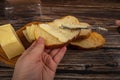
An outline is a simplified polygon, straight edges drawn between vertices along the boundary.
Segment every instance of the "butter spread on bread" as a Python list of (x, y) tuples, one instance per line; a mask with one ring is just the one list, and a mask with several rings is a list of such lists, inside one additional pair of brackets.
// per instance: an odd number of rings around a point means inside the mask
[(55, 37), (50, 34), (41, 28), (40, 27), (36, 27), (38, 28), (35, 28), (35, 37), (37, 40), (40, 36), (41, 37), (44, 39), (46, 47), (52, 48), (57, 47), (63, 46), (64, 43), (60, 41)]
[(65, 34), (63, 33), (58, 29), (60, 28), (57, 28), (50, 26), (46, 24), (39, 24), (40, 29), (41, 28), (50, 34), (55, 37), (60, 41), (63, 42), (67, 42), (68, 40), (67, 36), (63, 35)]
[[(87, 23), (80, 22), (76, 17), (72, 16), (67, 16), (63, 17), (64, 18), (54, 20), (53, 23), (57, 25), (56, 27), (58, 27), (62, 25), (76, 25), (79, 27), (85, 28), (85, 27), (90, 25)], [(85, 38), (89, 36), (91, 32), (91, 29), (82, 29), (80, 32), (79, 36)], [(71, 27), (73, 26), (69, 26)]]
[(15, 32), (13, 28), (10, 24), (8, 24), (0, 26), (0, 45), (3, 50), (6, 54), (9, 59), (13, 58), (14, 57), (19, 55), (25, 50), (20, 40)]

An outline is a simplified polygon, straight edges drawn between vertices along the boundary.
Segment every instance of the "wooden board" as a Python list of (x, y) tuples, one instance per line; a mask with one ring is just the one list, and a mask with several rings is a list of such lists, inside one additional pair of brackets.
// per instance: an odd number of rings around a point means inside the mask
[[(120, 34), (117, 32), (113, 30), (103, 35), (106, 38), (107, 42), (103, 48), (101, 49), (89, 51), (81, 50), (68, 50), (68, 51), (65, 55), (65, 56), (61, 62), (58, 67), (56, 77), (55, 75), (55, 80), (120, 80)], [(73, 15), (79, 18), (80, 21), (88, 22), (90, 24), (98, 24), (96, 23), (105, 24), (114, 24), (115, 20), (120, 19), (120, 0), (42, 0), (42, 18), (40, 21), (46, 22), (47, 21), (51, 21), (57, 18), (59, 18), (66, 15)], [(14, 69), (9, 67), (6, 65), (2, 63), (0, 63), (0, 80), (11, 80), (11, 79), (13, 72)], [(0, 24), (2, 24), (6, 23), (7, 20), (3, 17), (1, 15), (0, 20)], [(17, 29), (18, 29), (22, 26), (19, 25), (25, 25), (23, 24), (18, 24), (18, 26), (14, 28)], [(0, 13), (2, 12), (0, 9)], [(25, 14), (20, 13), (23, 15)]]

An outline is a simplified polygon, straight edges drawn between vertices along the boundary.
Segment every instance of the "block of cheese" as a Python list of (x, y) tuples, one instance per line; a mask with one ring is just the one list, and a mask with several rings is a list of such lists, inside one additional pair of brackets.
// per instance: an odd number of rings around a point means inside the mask
[(8, 24), (0, 26), (0, 45), (1, 47), (4, 51), (9, 59), (10, 59), (21, 54), (25, 49), (20, 40), (15, 32), (15, 31), (12, 26), (13, 25)]

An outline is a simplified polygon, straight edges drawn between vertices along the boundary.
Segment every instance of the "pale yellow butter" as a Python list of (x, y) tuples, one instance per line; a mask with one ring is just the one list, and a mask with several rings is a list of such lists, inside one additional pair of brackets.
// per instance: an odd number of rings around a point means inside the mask
[(15, 32), (15, 31), (12, 26), (13, 25), (8, 24), (0, 26), (0, 44), (2, 48), (6, 54), (9, 59), (10, 59), (21, 54), (25, 49), (20, 40)]
[(60, 32), (58, 28), (52, 27), (46, 24), (39, 24), (40, 29), (41, 28), (50, 34), (55, 37), (60, 41), (63, 42), (67, 42), (68, 40), (69, 39), (65, 36), (64, 35), (62, 32)]

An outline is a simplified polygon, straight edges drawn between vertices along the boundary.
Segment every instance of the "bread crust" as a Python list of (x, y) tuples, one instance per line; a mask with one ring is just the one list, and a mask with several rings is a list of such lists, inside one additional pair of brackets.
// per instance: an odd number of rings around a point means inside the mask
[[(90, 50), (90, 49), (99, 49), (99, 48), (103, 47), (104, 44), (105, 44), (105, 39), (102, 37), (103, 36), (97, 33), (97, 32), (92, 32), (89, 37), (85, 39), (78, 39), (72, 42), (71, 43), (70, 45), (72, 48), (77, 48), (77, 49), (86, 49), (86, 50)], [(81, 41), (83, 43), (82, 41), (89, 41), (89, 40), (93, 40), (94, 41), (93, 39), (91, 39), (91, 37), (95, 38), (95, 39), (100, 39), (98, 41), (99, 44), (96, 44), (96, 45), (92, 46), (89, 47), (87, 46), (87, 47), (84, 46), (84, 47), (82, 46)], [(84, 42), (85, 43), (85, 42)], [(93, 42), (94, 43), (94, 42)]]

